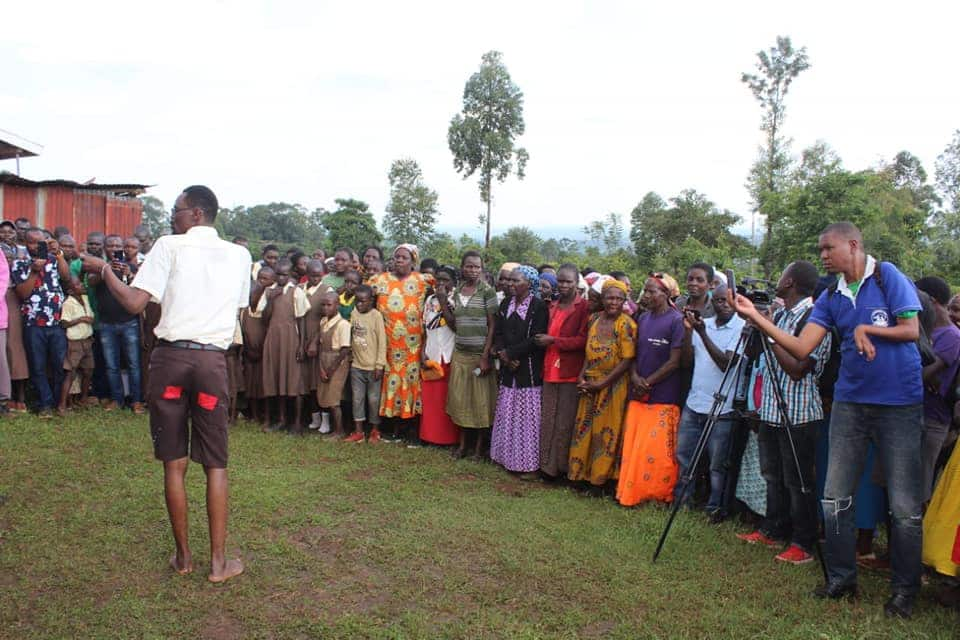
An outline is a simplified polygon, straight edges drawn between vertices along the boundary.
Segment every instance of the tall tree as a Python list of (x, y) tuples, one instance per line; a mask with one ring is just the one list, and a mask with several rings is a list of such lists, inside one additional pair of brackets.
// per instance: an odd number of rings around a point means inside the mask
[(335, 249), (339, 247), (347, 247), (359, 252), (364, 246), (381, 243), (382, 237), (367, 203), (354, 199), (336, 199), (337, 209), (331, 212), (323, 212), (319, 218), (327, 233), (330, 249)]
[(613, 212), (610, 212), (605, 219), (593, 221), (583, 227), (583, 231), (594, 243), (603, 245), (607, 253), (612, 253), (621, 247), (623, 235), (623, 225), (620, 215)]
[(486, 227), (485, 247), (489, 249), (491, 238), (491, 194), (494, 179), (502, 183), (515, 170), (518, 178), (523, 179), (528, 156), (526, 149), (514, 146), (516, 138), (524, 133), (523, 94), (512, 80), (499, 52), (491, 51), (483, 54), (480, 70), (469, 77), (464, 89), (462, 111), (452, 118), (448, 131), (448, 144), (454, 159), (454, 168), (466, 178), (478, 172), (481, 201), (488, 206), (483, 221)]
[(428, 244), (433, 236), (437, 213), (438, 194), (424, 184), (422, 171), (415, 159), (403, 158), (393, 161), (388, 176), (390, 187), (390, 198), (383, 221), (383, 228), (387, 235), (398, 243), (409, 242), (421, 244)]
[[(764, 242), (769, 242), (772, 223), (764, 206), (768, 196), (782, 191), (789, 163), (789, 142), (781, 133), (785, 112), (785, 98), (794, 79), (810, 66), (805, 46), (795, 50), (789, 37), (777, 36), (775, 47), (757, 53), (756, 73), (743, 73), (740, 80), (748, 86), (763, 110), (761, 129), (765, 135), (765, 142), (748, 178), (748, 186), (754, 201), (755, 211), (767, 216)], [(769, 264), (764, 264), (765, 268), (769, 274)]]
[(960, 128), (954, 132), (952, 140), (938, 157), (935, 164), (935, 181), (937, 189), (948, 210), (953, 213), (960, 214)]
[(162, 235), (169, 233), (171, 228), (170, 219), (170, 214), (162, 201), (154, 196), (144, 195), (145, 196), (138, 196), (143, 206), (141, 224), (145, 225), (150, 231), (152, 237), (156, 238)]

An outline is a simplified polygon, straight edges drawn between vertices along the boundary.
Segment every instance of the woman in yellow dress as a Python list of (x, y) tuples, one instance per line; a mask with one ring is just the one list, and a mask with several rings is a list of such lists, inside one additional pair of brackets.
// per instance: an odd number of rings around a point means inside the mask
[(636, 323), (622, 311), (626, 296), (626, 286), (621, 282), (610, 279), (602, 286), (602, 310), (590, 319), (586, 348), (586, 359), (578, 381), (581, 394), (570, 448), (568, 478), (572, 481), (585, 481), (598, 488), (618, 478), (622, 443), (622, 430), (627, 400), (629, 377), (625, 375), (633, 362), (636, 346)]
[[(376, 293), (378, 310), (382, 313), (387, 337), (387, 367), (382, 380), (380, 415), (389, 418), (407, 420), (421, 414), (421, 347), (423, 336), (423, 312), (427, 289), (433, 284), (433, 277), (412, 270), (419, 260), (417, 246), (410, 244), (401, 244), (393, 252), (393, 271), (378, 274), (369, 283)], [(395, 425), (394, 434), (398, 431)]]

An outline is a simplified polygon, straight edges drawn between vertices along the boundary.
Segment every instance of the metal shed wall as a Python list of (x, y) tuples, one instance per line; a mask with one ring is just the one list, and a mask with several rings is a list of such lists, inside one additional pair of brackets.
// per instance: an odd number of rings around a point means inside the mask
[(25, 217), (30, 220), (31, 224), (35, 224), (37, 216), (37, 190), (33, 188), (11, 185), (2, 185), (3, 193), (2, 201), (3, 203), (3, 218), (7, 220), (14, 220), (19, 217)]

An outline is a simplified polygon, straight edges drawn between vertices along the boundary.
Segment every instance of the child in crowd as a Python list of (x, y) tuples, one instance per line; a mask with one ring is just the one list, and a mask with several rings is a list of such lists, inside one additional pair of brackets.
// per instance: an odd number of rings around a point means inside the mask
[(351, 250), (344, 248), (338, 248), (333, 257), (332, 268), (328, 274), (323, 278), (323, 283), (331, 288), (340, 292), (344, 285), (346, 272), (351, 268)]
[[(301, 285), (310, 304), (310, 309), (305, 317), (304, 326), (305, 330), (304, 343), (310, 345), (317, 334), (323, 318), (320, 305), (323, 294), (331, 289), (322, 283), (324, 268), (322, 261), (314, 259), (309, 262), (306, 270), (307, 282)], [(314, 429), (320, 428), (322, 433), (329, 433), (329, 421), (326, 415), (315, 409), (317, 384), (318, 380), (317, 376), (318, 366), (316, 358), (308, 355), (302, 361), (302, 366), (304, 385), (304, 392), (307, 398), (307, 410), (313, 418), (307, 428)]]
[(364, 422), (368, 420), (371, 426), (370, 442), (374, 443), (380, 440), (379, 428), (380, 418), (379, 414), (381, 381), (386, 365), (386, 335), (382, 314), (373, 310), (375, 298), (371, 287), (364, 284), (356, 288), (355, 305), (350, 317), (351, 335), (352, 365), (350, 371), (354, 433), (345, 440), (349, 442), (362, 442), (364, 438)]
[(272, 267), (262, 266), (257, 274), (255, 283), (251, 287), (250, 306), (241, 310), (240, 321), (243, 344), (242, 352), (245, 396), (249, 406), (252, 419), (256, 422), (261, 422), (264, 427), (268, 426), (264, 409), (263, 376), (263, 347), (266, 329), (262, 317), (262, 312), (258, 310), (260, 301), (264, 296), (265, 291), (274, 285), (276, 280), (275, 273)]
[(358, 271), (354, 270), (348, 270), (344, 276), (344, 283), (343, 288), (339, 295), (339, 313), (345, 320), (349, 320), (355, 304), (355, 293), (357, 288), (361, 283), (361, 277)]
[(342, 318), (338, 310), (338, 295), (333, 291), (323, 292), (320, 302), (321, 313), (323, 317), (317, 333), (307, 348), (307, 354), (312, 357), (316, 357), (318, 366), (317, 401), (320, 408), (330, 412), (334, 429), (333, 436), (338, 437), (345, 436), (340, 404), (346, 379), (350, 369), (350, 323)]
[(84, 286), (78, 278), (71, 278), (69, 285), (69, 293), (64, 302), (61, 314), (61, 325), (65, 328), (68, 345), (67, 355), (63, 363), (65, 378), (62, 386), (57, 414), (64, 417), (68, 408), (71, 388), (78, 370), (81, 377), (79, 406), (86, 406), (94, 366), (93, 351), (93, 313)]
[[(304, 354), (304, 317), (311, 306), (304, 291), (292, 281), (293, 265), (289, 259), (284, 258), (278, 261), (276, 269), (276, 284), (266, 291), (257, 307), (263, 311), (263, 321), (267, 328), (263, 349), (263, 391), (267, 401), (266, 411), (267, 423), (273, 431), (288, 425), (287, 416), (287, 404), (292, 398), (295, 406), (295, 419), (290, 425), (291, 432), (298, 435), (302, 433), (301, 421), (303, 384), (301, 366)], [(271, 425), (269, 398), (277, 398), (279, 422)]]

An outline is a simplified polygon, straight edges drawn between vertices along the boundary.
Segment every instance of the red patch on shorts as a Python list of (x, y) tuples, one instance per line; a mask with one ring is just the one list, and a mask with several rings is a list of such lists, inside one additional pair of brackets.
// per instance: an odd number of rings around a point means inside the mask
[(219, 399), (215, 396), (199, 392), (197, 398), (197, 404), (202, 408), (208, 411), (212, 411), (217, 405)]
[(161, 398), (171, 400), (177, 400), (182, 396), (183, 388), (179, 386), (166, 386)]

